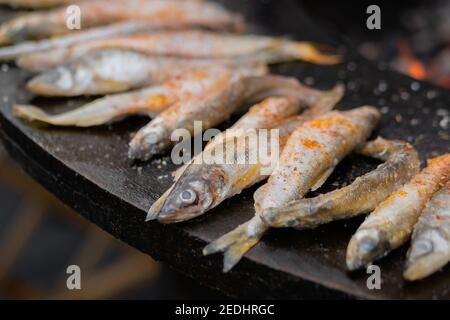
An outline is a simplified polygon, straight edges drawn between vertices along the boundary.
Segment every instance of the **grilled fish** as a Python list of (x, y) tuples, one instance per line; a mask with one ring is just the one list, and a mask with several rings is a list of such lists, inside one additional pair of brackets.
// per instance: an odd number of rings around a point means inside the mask
[[(163, 57), (151, 57), (133, 50), (115, 49), (106, 49), (92, 52), (76, 61), (47, 71), (32, 78), (27, 84), (27, 89), (34, 94), (53, 97), (60, 96), (96, 95), (120, 92), (160, 83), (190, 71), (204, 69), (218, 63), (204, 60)], [(262, 65), (248, 66), (260, 73), (266, 73), (267, 69)]]
[(418, 174), (414, 176), (412, 180), (396, 191), (392, 194), (384, 201), (369, 215), (356, 232), (351, 239), (347, 249), (347, 256), (346, 260), (348, 270), (354, 270), (359, 269), (384, 256), (393, 249), (397, 248), (408, 240), (419, 217), (423, 209), (425, 204), (430, 198), (445, 182), (450, 172), (450, 153), (433, 159), (428, 162), (428, 166)]
[(267, 183), (258, 189), (254, 195), (256, 214), (254, 218), (206, 246), (202, 252), (206, 255), (221, 251), (224, 251), (224, 272), (229, 271), (241, 258), (244, 254), (254, 246), (269, 228), (260, 215), (265, 209), (284, 206), (291, 201), (302, 198), (309, 190), (317, 188), (326, 180), (340, 160), (357, 147), (361, 146), (369, 136), (379, 120), (380, 114), (375, 108), (367, 106), (344, 112), (331, 112), (319, 118), (305, 123), (299, 127), (292, 133), (281, 154), (278, 166), (271, 175)]
[(447, 178), (447, 183), (441, 190), (437, 192), (427, 204), (417, 224), (415, 225), (410, 248), (408, 253), (408, 257), (404, 277), (406, 280), (413, 281), (425, 278), (446, 265), (450, 260), (450, 182)]
[[(210, 28), (236, 30), (242, 29), (243, 25), (242, 18), (229, 12), (219, 5), (211, 2), (164, 0), (91, 0), (76, 2), (81, 12), (81, 27), (85, 29), (97, 26), (128, 20), (144, 20), (155, 27), (164, 28), (173, 28), (191, 26), (202, 26)], [(47, 38), (57, 35), (66, 34), (71, 31), (66, 24), (67, 16), (65, 7), (42, 12), (28, 13), (4, 22), (0, 27), (0, 45), (14, 43), (29, 40)]]
[(316, 197), (294, 201), (283, 207), (267, 209), (261, 213), (261, 217), (269, 225), (276, 228), (287, 227), (293, 227), (299, 229), (314, 228), (318, 226), (335, 220), (349, 218), (373, 211), (377, 205), (405, 183), (409, 181), (420, 169), (420, 164), (417, 153), (411, 145), (402, 141), (378, 139), (369, 142), (359, 149), (355, 150), (359, 154), (385, 161), (374, 170), (358, 178), (350, 185), (334, 191)]
[(303, 60), (320, 64), (334, 64), (340, 61), (339, 55), (322, 53), (313, 43), (290, 41), (285, 39), (265, 36), (222, 34), (196, 30), (188, 31), (172, 31), (124, 36), (95, 40), (82, 43), (73, 46), (42, 52), (33, 53), (21, 56), (16, 61), (21, 68), (34, 71), (48, 69), (63, 64), (87, 54), (89, 51), (110, 48), (132, 49), (144, 53), (152, 55), (165, 55), (189, 58), (226, 59), (238, 59), (242, 61), (254, 61), (264, 63), (274, 63), (295, 60)]
[(221, 74), (221, 69), (213, 68), (203, 71), (194, 71), (171, 79), (159, 86), (154, 86), (126, 93), (111, 95), (96, 100), (73, 110), (59, 114), (51, 115), (36, 107), (32, 106), (18, 105), (14, 106), (15, 115), (33, 121), (38, 121), (59, 126), (71, 126), (86, 127), (104, 124), (119, 120), (131, 115), (141, 114), (154, 117), (162, 111), (177, 102), (189, 99), (195, 96), (207, 94), (212, 84), (213, 79)]
[[(202, 121), (203, 131), (222, 122), (231, 116), (236, 109), (245, 101), (251, 101), (255, 96), (262, 98), (269, 96), (285, 95), (288, 91), (293, 97), (298, 97), (302, 105), (309, 105), (322, 96), (323, 92), (301, 86), (297, 80), (278, 76), (250, 77), (248, 72), (236, 72), (229, 69), (224, 69), (223, 76), (213, 79), (214, 86), (206, 95), (198, 96), (177, 103), (161, 113), (148, 124), (138, 131), (130, 143), (129, 155), (130, 159), (149, 160), (152, 156), (165, 152), (173, 143), (170, 138), (175, 129), (186, 129), (193, 134), (195, 121)], [(336, 87), (332, 92), (324, 97), (339, 95), (339, 100), (342, 95), (342, 87)], [(305, 91), (312, 94), (305, 97)]]
[[(343, 96), (342, 88), (337, 87), (334, 91), (324, 94), (300, 116), (289, 116), (298, 111), (301, 106), (300, 99), (291, 97), (275, 98), (269, 98), (252, 108), (223, 135), (218, 135), (206, 146), (204, 151), (192, 161), (180, 169), (175, 177), (176, 183), (159, 198), (153, 205), (149, 211), (147, 220), (157, 219), (163, 223), (173, 223), (188, 220), (203, 214), (217, 205), (248, 187), (264, 179), (270, 173), (271, 167), (264, 159), (274, 160), (273, 155), (277, 156), (274, 163), (278, 157), (279, 152), (284, 146), (291, 133), (301, 124), (305, 121), (332, 109)], [(248, 133), (250, 131), (258, 136), (258, 141), (260, 132), (250, 130), (276, 128), (278, 133), (278, 144), (269, 136), (272, 131), (260, 139), (267, 142), (267, 148), (254, 161), (250, 161), (251, 153), (255, 146), (245, 140), (245, 136), (242, 132)], [(231, 153), (234, 157), (224, 162), (223, 155), (227, 152)], [(214, 153), (210, 150), (217, 150), (222, 147), (226, 148), (222, 154)], [(284, 116), (281, 124), (279, 115)], [(204, 163), (195, 161), (200, 158)], [(328, 96), (334, 95), (334, 101)], [(228, 144), (231, 139), (235, 144)]]

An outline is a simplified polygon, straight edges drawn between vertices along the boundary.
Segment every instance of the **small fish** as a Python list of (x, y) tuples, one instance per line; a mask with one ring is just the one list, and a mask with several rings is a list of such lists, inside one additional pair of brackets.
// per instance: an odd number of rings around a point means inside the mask
[[(183, 74), (190, 71), (204, 69), (213, 65), (212, 61), (165, 57), (151, 57), (133, 50), (115, 49), (106, 49), (98, 51), (94, 51), (81, 58), (70, 63), (47, 71), (36, 76), (27, 83), (27, 89), (34, 94), (52, 97), (67, 97), (83, 95), (97, 95), (120, 92), (161, 83), (169, 79)], [(248, 66), (262, 73), (266, 73), (267, 69), (262, 65)]]
[(260, 215), (266, 208), (281, 207), (294, 200), (300, 199), (310, 190), (320, 186), (332, 172), (339, 161), (354, 149), (363, 144), (379, 121), (380, 117), (379, 110), (366, 106), (343, 112), (330, 112), (323, 116), (305, 123), (299, 127), (292, 133), (283, 150), (277, 167), (269, 178), (267, 183), (258, 189), (254, 195), (256, 216), (249, 221), (239, 226), (234, 230), (211, 243), (203, 249), (204, 255), (224, 251), (224, 272), (228, 271), (241, 259), (243, 255), (255, 245), (269, 228)]
[(53, 7), (65, 4), (72, 2), (76, 2), (75, 1), (69, 0), (0, 0), (0, 5), (7, 5), (14, 8), (22, 8), (37, 9), (41, 9)]
[(87, 127), (106, 124), (111, 122), (120, 120), (131, 115), (142, 114), (154, 117), (161, 112), (176, 102), (191, 98), (194, 96), (206, 94), (210, 88), (212, 79), (221, 74), (214, 68), (203, 71), (194, 71), (171, 79), (159, 86), (154, 86), (126, 93), (107, 96), (96, 100), (73, 110), (59, 114), (51, 115), (36, 107), (32, 106), (16, 105), (14, 109), (16, 116), (32, 121), (38, 121), (59, 126), (70, 126)]
[(221, 34), (197, 30), (188, 31), (171, 31), (132, 35), (94, 40), (63, 48), (42, 52), (33, 53), (21, 56), (15, 61), (21, 68), (33, 71), (49, 69), (69, 62), (84, 55), (93, 50), (108, 48), (130, 49), (151, 55), (159, 55), (189, 58), (226, 59), (238, 59), (242, 61), (252, 61), (262, 63), (275, 63), (296, 60), (301, 60), (321, 64), (337, 64), (340, 60), (340, 56), (333, 54), (322, 53), (314, 43), (293, 41), (285, 39), (265, 36), (247, 35)]
[(347, 250), (346, 262), (348, 270), (355, 270), (361, 268), (386, 255), (392, 250), (397, 248), (408, 240), (419, 217), (426, 203), (432, 196), (446, 181), (450, 172), (450, 153), (428, 161), (428, 166), (418, 174), (414, 176), (412, 180), (390, 195), (387, 199), (377, 206), (375, 210), (368, 216), (350, 240)]
[[(76, 3), (82, 13), (81, 25), (84, 29), (127, 20), (139, 21), (144, 20), (159, 28), (172, 28), (192, 26), (202, 26), (215, 29), (242, 30), (243, 26), (242, 17), (229, 12), (219, 5), (212, 2), (163, 0), (91, 0), (89, 1), (80, 1)], [(71, 31), (66, 24), (67, 17), (66, 8), (62, 7), (42, 12), (36, 12), (25, 14), (9, 20), (0, 25), (0, 45), (4, 45), (29, 40), (47, 38), (68, 33)]]
[[(267, 177), (271, 168), (266, 164), (262, 155), (253, 161), (249, 160), (254, 145), (246, 141), (245, 136), (242, 132), (248, 133), (249, 130), (274, 128), (278, 129), (278, 145), (272, 143), (270, 133), (264, 137), (258, 130), (254, 131), (258, 139), (266, 139), (267, 149), (263, 151), (258, 147), (268, 158), (273, 160), (272, 155), (278, 156), (290, 135), (296, 128), (307, 120), (332, 109), (342, 97), (343, 93), (339, 87), (334, 91), (322, 94), (326, 103), (319, 99), (300, 116), (293, 115), (301, 110), (300, 99), (291, 97), (269, 98), (252, 108), (224, 134), (217, 135), (206, 147), (204, 151), (189, 163), (178, 170), (175, 176), (175, 184), (160, 197), (153, 205), (149, 211), (146, 221), (156, 219), (163, 223), (173, 223), (188, 220), (203, 214), (227, 199)], [(223, 155), (228, 151), (233, 155), (233, 159), (228, 159), (224, 162)], [(223, 154), (213, 153), (219, 148), (225, 147)], [(329, 98), (334, 93), (335, 101)], [(235, 144), (228, 144), (231, 139)], [(283, 121), (278, 117), (283, 115)], [(190, 197), (196, 199), (191, 202)]]
[(393, 192), (411, 179), (413, 175), (419, 172), (420, 164), (416, 150), (408, 143), (401, 141), (378, 138), (376, 140), (368, 142), (361, 148), (354, 151), (360, 154), (385, 161), (374, 170), (358, 178), (350, 185), (316, 197), (294, 201), (283, 207), (267, 209), (261, 213), (261, 217), (269, 225), (274, 228), (291, 227), (299, 229), (314, 228), (320, 225), (339, 219), (345, 219), (373, 211), (378, 204), (384, 200)]
[(434, 273), (446, 265), (450, 260), (450, 182), (448, 179), (446, 185), (432, 197), (428, 203), (414, 228), (410, 250), (409, 248), (404, 278), (409, 281), (413, 281), (422, 279)]
[[(175, 129), (186, 129), (193, 134), (194, 121), (202, 121), (203, 130), (210, 128), (228, 119), (243, 102), (253, 100), (254, 95), (263, 98), (269, 96), (278, 96), (279, 91), (283, 93), (290, 92), (292, 96), (297, 97), (302, 105), (311, 105), (311, 101), (316, 102), (325, 93), (311, 88), (304, 90), (297, 80), (278, 76), (251, 76), (248, 71), (238, 72), (228, 69), (224, 69), (223, 75), (214, 79), (214, 86), (207, 94), (182, 101), (178, 103), (161, 113), (148, 124), (138, 131), (130, 143), (129, 154), (130, 159), (148, 160), (155, 155), (165, 152), (173, 143), (170, 138)], [(324, 97), (337, 96), (342, 97), (343, 91), (342, 86), (337, 86)], [(311, 95), (306, 97), (305, 91)]]

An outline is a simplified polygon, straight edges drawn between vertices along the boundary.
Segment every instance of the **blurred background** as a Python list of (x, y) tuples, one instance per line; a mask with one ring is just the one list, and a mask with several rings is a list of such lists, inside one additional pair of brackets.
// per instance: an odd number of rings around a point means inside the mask
[[(225, 298), (218, 293), (200, 286), (189, 279), (112, 237), (64, 205), (19, 169), (7, 155), (0, 141), (0, 299), (188, 299), (202, 299)], [(67, 290), (66, 281), (69, 276), (66, 272), (68, 265), (77, 265), (81, 268), (82, 286), (81, 290)]]

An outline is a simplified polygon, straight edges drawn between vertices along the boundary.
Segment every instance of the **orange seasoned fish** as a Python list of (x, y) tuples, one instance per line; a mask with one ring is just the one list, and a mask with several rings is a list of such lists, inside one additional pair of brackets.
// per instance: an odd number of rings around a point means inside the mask
[(70, 111), (59, 114), (49, 114), (38, 108), (33, 106), (19, 105), (14, 106), (14, 111), (17, 116), (33, 121), (38, 121), (58, 126), (70, 126), (87, 127), (106, 124), (115, 121), (120, 120), (131, 115), (141, 114), (153, 117), (177, 102), (193, 98), (191, 97), (207, 94), (211, 87), (213, 79), (221, 74), (214, 67), (208, 70), (188, 72), (187, 74), (173, 78), (157, 86), (153, 86), (130, 92), (106, 96)]
[(294, 200), (301, 199), (309, 190), (317, 188), (327, 179), (341, 159), (353, 150), (363, 144), (379, 121), (380, 113), (375, 108), (366, 106), (343, 112), (330, 112), (323, 116), (305, 123), (299, 127), (292, 133), (281, 154), (278, 166), (269, 177), (268, 182), (257, 190), (254, 195), (256, 216), (249, 221), (239, 226), (234, 230), (211, 243), (203, 249), (203, 254), (211, 254), (220, 251), (224, 251), (224, 272), (228, 271), (241, 259), (243, 255), (255, 245), (270, 227), (261, 217), (260, 213), (269, 208), (282, 207)]
[(361, 268), (386, 255), (392, 250), (397, 248), (408, 240), (419, 217), (427, 201), (432, 197), (435, 192), (441, 188), (448, 178), (450, 173), (450, 153), (442, 156), (429, 160), (428, 165), (425, 169), (413, 177), (414, 178), (392, 194), (375, 209), (366, 219), (358, 229), (351, 239), (347, 249), (347, 256), (346, 260), (348, 269), (353, 270)]

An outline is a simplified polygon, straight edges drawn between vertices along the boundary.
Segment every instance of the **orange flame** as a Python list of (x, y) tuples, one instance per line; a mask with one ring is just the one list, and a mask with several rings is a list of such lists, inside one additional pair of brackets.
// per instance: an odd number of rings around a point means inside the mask
[(422, 62), (418, 58), (414, 57), (406, 41), (398, 41), (399, 63), (399, 68), (402, 72), (407, 74), (416, 79), (421, 80), (425, 79), (427, 76), (427, 72), (426, 68)]

